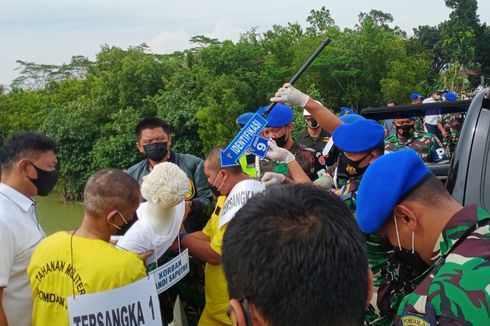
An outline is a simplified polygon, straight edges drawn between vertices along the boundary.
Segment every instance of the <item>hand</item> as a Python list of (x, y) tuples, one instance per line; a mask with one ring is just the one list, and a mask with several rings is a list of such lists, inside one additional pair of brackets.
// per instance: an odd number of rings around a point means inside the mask
[(262, 178), (261, 177), (261, 182), (266, 186), (274, 185), (277, 184), (281, 184), (284, 182), (285, 178), (285, 176), (281, 174), (273, 172), (266, 172)]
[(275, 96), (269, 100), (272, 102), (276, 102), (288, 104), (294, 106), (298, 106), (304, 108), (304, 107), (310, 99), (309, 96), (294, 88), (291, 84), (287, 83), (276, 92)]
[(444, 129), (442, 132), (441, 130), (442, 137), (445, 138), (447, 137), (447, 133)]
[(143, 262), (150, 256), (153, 254), (153, 250), (148, 250), (144, 252), (139, 254), (138, 255)]
[(268, 159), (280, 162), (284, 162), (287, 164), (294, 160), (295, 160), (295, 156), (290, 152), (286, 149), (277, 146), (276, 142), (270, 138), (269, 143), (269, 148), (267, 153), (266, 156)]

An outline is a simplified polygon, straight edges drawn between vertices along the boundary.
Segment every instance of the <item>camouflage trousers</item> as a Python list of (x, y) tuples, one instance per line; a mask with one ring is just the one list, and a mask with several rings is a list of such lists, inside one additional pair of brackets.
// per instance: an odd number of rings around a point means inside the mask
[(447, 153), (447, 154), (450, 159), (453, 155), (457, 144), (459, 140), (460, 134), (459, 132), (448, 132), (447, 136), (444, 140), (443, 144)]
[[(204, 263), (196, 259), (189, 257), (189, 273), (181, 280), (176, 284), (159, 295), (160, 306), (163, 325), (166, 325), (172, 322), (174, 318), (173, 312), (176, 299), (178, 294), (189, 326), (196, 326), (203, 311), (205, 306), (204, 283)], [(178, 255), (172, 252), (166, 252), (158, 261), (159, 265), (161, 265)]]

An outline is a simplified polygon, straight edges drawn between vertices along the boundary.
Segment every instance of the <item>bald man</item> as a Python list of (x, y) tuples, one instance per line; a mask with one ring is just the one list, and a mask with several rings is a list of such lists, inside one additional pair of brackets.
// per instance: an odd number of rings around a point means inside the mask
[(239, 165), (228, 167), (222, 167), (220, 163), (220, 150), (225, 146), (212, 149), (206, 157), (204, 164), (204, 170), (213, 193), (217, 198), (215, 210), (203, 230), (189, 234), (181, 233), (181, 242), (184, 247), (188, 248), (191, 255), (206, 262), (205, 273), (205, 287), (206, 305), (199, 321), (199, 326), (206, 326), (231, 325), (231, 321), (226, 313), (229, 303), (227, 287), (221, 263), (221, 257), (223, 237), (229, 221), (234, 217), (234, 212), (242, 206), (256, 193), (262, 191), (265, 187), (258, 181), (249, 179), (248, 175), (244, 173)]
[(54, 234), (43, 240), (34, 252), (28, 268), (28, 273), (34, 298), (33, 315), (33, 325), (66, 325), (69, 321), (66, 300), (68, 296), (104, 291), (130, 284), (140, 279), (147, 274), (143, 262), (135, 253), (119, 249), (109, 242), (111, 236), (132, 219), (139, 204), (141, 196), (138, 183), (130, 176), (121, 170), (113, 169), (105, 169), (97, 172), (89, 178), (84, 191), (84, 216), (81, 226), (73, 231), (62, 231)]

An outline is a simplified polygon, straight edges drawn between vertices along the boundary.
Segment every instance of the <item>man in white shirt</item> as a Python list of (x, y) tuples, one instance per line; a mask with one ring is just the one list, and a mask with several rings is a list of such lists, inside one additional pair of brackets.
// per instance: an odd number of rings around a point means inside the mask
[(45, 196), (52, 190), (58, 180), (58, 175), (55, 169), (57, 162), (55, 151), (55, 144), (53, 140), (43, 135), (30, 132), (23, 132), (15, 134), (7, 140), (0, 154), (1, 166), (0, 201), (0, 326), (13, 325), (18, 326), (31, 325), (32, 297), (26, 270), (33, 251), (45, 235), (36, 217), (34, 197), (38, 195)]
[[(441, 122), (442, 118), (441, 114), (434, 114), (430, 112), (424, 116), (424, 123), (426, 130), (434, 135), (442, 142), (445, 137), (447, 135), (445, 131)], [(433, 92), (430, 96), (421, 103), (432, 103), (441, 101), (441, 92)]]

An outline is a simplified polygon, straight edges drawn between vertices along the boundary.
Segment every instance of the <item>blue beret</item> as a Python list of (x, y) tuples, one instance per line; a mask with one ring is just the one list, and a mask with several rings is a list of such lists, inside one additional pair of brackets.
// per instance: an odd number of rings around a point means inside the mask
[(341, 117), (342, 115), (355, 114), (355, 111), (352, 109), (348, 107), (341, 107), (340, 109), (340, 113)]
[(412, 99), (410, 100), (415, 100), (419, 98), (424, 99), (426, 98), (422, 95), (422, 94), (414, 92), (415, 93), (412, 93), (410, 97)]
[[(281, 103), (277, 103), (274, 107), (269, 113), (266, 118), (268, 122), (266, 127), (272, 127), (274, 128), (286, 126), (293, 121), (293, 113), (292, 109), (288, 106)], [(257, 110), (257, 113), (262, 114), (268, 106), (263, 106)]]
[(444, 98), (448, 101), (456, 101), (457, 99), (457, 95), (453, 92), (447, 92), (443, 94)]
[(348, 115), (343, 115), (338, 118), (342, 121), (342, 122), (346, 124), (350, 124), (360, 120), (365, 120), (365, 118), (357, 114), (346, 114)]
[(379, 157), (368, 167), (361, 180), (357, 194), (356, 205), (356, 216), (357, 222), (362, 232), (367, 233), (373, 233), (379, 230), (384, 224), (396, 205), (415, 189), (425, 180), (432, 175), (430, 171), (424, 163), (413, 149), (404, 149)]
[(254, 115), (254, 113), (252, 112), (247, 112), (242, 114), (236, 119), (236, 123), (241, 127), (245, 126), (245, 125)]
[(355, 153), (368, 151), (384, 143), (384, 136), (385, 132), (383, 127), (376, 121), (368, 119), (362, 119), (350, 124), (345, 123), (337, 127), (334, 131), (332, 136), (335, 144), (341, 151)]

